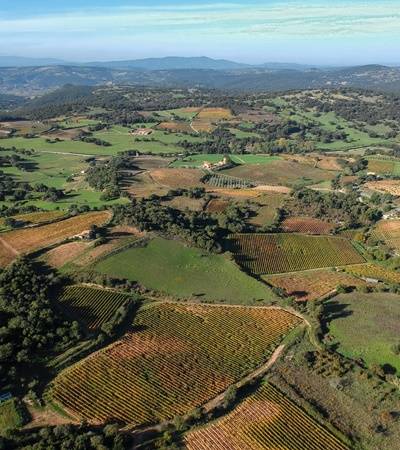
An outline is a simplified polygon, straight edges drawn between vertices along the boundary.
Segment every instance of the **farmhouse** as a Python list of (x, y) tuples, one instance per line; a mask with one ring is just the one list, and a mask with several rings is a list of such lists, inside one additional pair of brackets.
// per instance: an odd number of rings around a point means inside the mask
[(206, 161), (203, 162), (202, 168), (206, 170), (219, 170), (231, 167), (232, 166), (232, 162), (230, 158), (226, 156), (219, 162), (213, 164), (213, 163)]
[(131, 131), (131, 134), (135, 136), (146, 136), (151, 134), (153, 130), (149, 128), (138, 128), (138, 129)]

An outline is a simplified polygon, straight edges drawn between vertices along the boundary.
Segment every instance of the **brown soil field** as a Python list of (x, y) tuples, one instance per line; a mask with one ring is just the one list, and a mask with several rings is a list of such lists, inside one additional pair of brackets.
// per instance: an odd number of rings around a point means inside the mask
[(200, 181), (203, 175), (202, 171), (195, 169), (190, 169), (180, 168), (176, 169), (172, 168), (166, 168), (162, 169), (150, 170), (150, 175), (153, 180), (160, 185), (166, 186), (170, 188), (189, 188), (203, 185)]
[(57, 138), (63, 140), (71, 140), (75, 138), (81, 133), (82, 129), (78, 128), (74, 128), (70, 129), (64, 129), (66, 130), (61, 129), (47, 132), (42, 135), (45, 137), (51, 139), (55, 139)]
[(182, 122), (172, 121), (170, 122), (163, 122), (158, 125), (157, 128), (173, 132), (193, 133), (193, 130), (187, 122)]
[(289, 194), (293, 191), (289, 188), (284, 186), (263, 185), (262, 185), (259, 185), (255, 187), (255, 190), (267, 192), (271, 192), (285, 194)]
[(301, 217), (297, 216), (286, 218), (282, 223), (282, 229), (286, 232), (297, 232), (311, 234), (327, 234), (331, 233), (335, 226), (334, 224), (315, 218), (305, 217)]
[(72, 242), (61, 245), (47, 252), (43, 260), (52, 267), (59, 268), (76, 258), (84, 252), (90, 244), (89, 242), (78, 241), (80, 242)]
[(102, 225), (108, 221), (111, 217), (111, 213), (107, 211), (101, 211), (99, 212), (93, 212), (66, 219), (61, 221), (33, 228), (27, 228), (3, 233), (0, 238), (0, 262), (5, 258), (6, 260), (15, 258), (19, 254), (28, 253), (38, 249), (50, 246), (71, 237), (78, 235), (87, 230), (93, 225)]
[(31, 133), (39, 134), (47, 130), (49, 126), (37, 121), (27, 121), (21, 120), (23, 121), (4, 122), (0, 122), (0, 127), (7, 130), (16, 129), (18, 134), (20, 135), (24, 134)]
[(210, 193), (219, 196), (224, 196), (228, 197), (244, 199), (249, 198), (247, 199), (255, 198), (259, 197), (262, 193), (253, 188), (243, 189), (235, 189), (219, 188), (214, 187), (205, 190)]
[(130, 180), (130, 184), (125, 188), (128, 193), (132, 196), (136, 198), (143, 198), (148, 197), (153, 194), (156, 194), (160, 196), (166, 195), (170, 189), (166, 186), (162, 186), (155, 181), (150, 175), (150, 172), (146, 172), (135, 176), (134, 178)]
[(260, 123), (264, 122), (273, 123), (281, 122), (280, 121), (279, 117), (274, 114), (267, 112), (264, 110), (248, 110), (247, 112), (239, 114), (239, 118), (245, 122)]
[(283, 155), (283, 158), (289, 161), (294, 161), (303, 164), (307, 164), (313, 167), (319, 168), (325, 170), (340, 171), (342, 168), (338, 162), (336, 157), (316, 155), (314, 154), (304, 156), (302, 155)]
[(184, 196), (179, 196), (181, 197), (175, 197), (171, 200), (162, 203), (165, 205), (176, 209), (183, 210), (188, 209), (192, 211), (202, 211), (204, 207), (204, 200), (202, 199), (197, 199)]
[(230, 203), (229, 201), (221, 199), (217, 198), (219, 199), (211, 199), (208, 203), (206, 209), (207, 212), (212, 213), (219, 213), (224, 212)]
[(379, 180), (381, 181), (367, 182), (365, 185), (367, 188), (381, 193), (388, 193), (395, 196), (400, 196), (400, 180)]
[(223, 171), (224, 174), (266, 185), (282, 185), (292, 187), (300, 182), (306, 182), (310, 184), (333, 179), (336, 172), (315, 168), (307, 164), (302, 164), (295, 162), (283, 160), (272, 161), (268, 164), (248, 164), (239, 166)]
[(299, 301), (304, 301), (315, 300), (333, 291), (340, 285), (350, 286), (354, 287), (366, 285), (364, 281), (349, 274), (332, 270), (315, 270), (284, 275), (270, 276), (262, 276), (261, 278), (269, 284), (269, 285), (283, 289), (288, 296), (293, 296)]

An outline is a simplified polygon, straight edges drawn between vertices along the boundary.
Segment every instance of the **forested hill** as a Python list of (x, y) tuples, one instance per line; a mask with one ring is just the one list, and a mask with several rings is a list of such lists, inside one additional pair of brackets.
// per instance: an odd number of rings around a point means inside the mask
[(47, 91), (56, 89), (66, 84), (84, 85), (95, 86), (109, 83), (118, 84), (143, 85), (157, 87), (179, 87), (186, 88), (199, 87), (231, 90), (268, 91), (278, 91), (292, 89), (301, 89), (331, 87), (353, 87), (396, 92), (400, 92), (400, 68), (372, 65), (347, 68), (313, 69), (307, 68), (291, 69), (255, 67), (225, 70), (203, 69), (194, 68), (162, 70), (147, 70), (139, 68), (128, 69), (103, 67), (62, 65), (53, 65), (49, 66), (25, 67), (14, 67), (0, 68), (0, 93), (20, 95), (37, 95)]

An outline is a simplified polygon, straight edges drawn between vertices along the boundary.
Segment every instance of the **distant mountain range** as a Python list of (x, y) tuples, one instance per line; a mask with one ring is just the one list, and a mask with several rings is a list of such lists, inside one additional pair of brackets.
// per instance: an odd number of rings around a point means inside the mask
[(130, 60), (104, 61), (98, 61), (79, 63), (75, 62), (71, 62), (55, 59), (39, 59), (24, 57), (4, 56), (0, 56), (0, 67), (31, 67), (56, 65), (71, 66), (101, 67), (105, 68), (126, 70), (137, 69), (154, 71), (155, 70), (183, 70), (192, 69), (215, 70), (229, 70), (251, 68), (260, 68), (277, 70), (282, 69), (304, 70), (315, 66), (290, 63), (273, 62), (256, 65), (247, 64), (235, 62), (223, 59), (214, 59), (207, 57), (176, 57), (150, 58)]
[[(317, 67), (287, 63), (268, 63), (257, 66), (246, 65), (225, 60), (216, 60), (204, 57), (196, 58), (181, 58), (177, 57), (155, 58), (127, 61), (97, 62), (81, 64), (72, 64), (55, 60), (39, 60), (24, 58), (0, 57), (0, 93), (30, 96), (39, 95), (45, 92), (56, 89), (66, 84), (89, 86), (109, 84), (118, 84), (141, 85), (163, 87), (204, 88), (251, 91), (273, 91), (295, 89), (338, 87), (352, 87), (400, 92), (400, 68), (376, 65), (349, 67)], [(13, 66), (3, 64), (15, 62)]]

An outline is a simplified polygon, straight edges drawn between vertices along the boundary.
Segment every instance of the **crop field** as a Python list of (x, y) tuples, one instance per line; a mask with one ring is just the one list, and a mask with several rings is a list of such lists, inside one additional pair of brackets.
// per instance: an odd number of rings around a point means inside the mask
[(133, 324), (133, 329), (120, 340), (60, 373), (53, 383), (50, 396), (75, 415), (92, 423), (103, 423), (112, 419), (133, 425), (141, 425), (165, 420), (185, 413), (209, 400), (262, 364), (266, 362), (284, 336), (301, 323), (299, 318), (283, 310), (268, 308), (252, 308), (164, 303), (147, 305), (138, 312)]
[(162, 168), (160, 169), (155, 169), (150, 171), (149, 174), (153, 181), (158, 184), (172, 188), (189, 188), (203, 185), (201, 181), (204, 173), (199, 170), (193, 169), (186, 169)]
[(334, 228), (334, 224), (315, 218), (307, 217), (299, 217), (289, 217), (285, 219), (282, 223), (282, 227), (283, 231), (288, 232), (292, 232), (321, 235), (331, 233)]
[(379, 174), (387, 174), (396, 176), (400, 176), (400, 160), (381, 159), (377, 159), (370, 157), (368, 160), (368, 171), (373, 172)]
[(213, 173), (208, 175), (205, 182), (210, 186), (218, 188), (237, 189), (253, 187), (254, 183), (250, 181), (242, 179), (217, 173)]
[[(36, 225), (44, 223), (53, 221), (61, 218), (65, 216), (65, 212), (61, 211), (39, 211), (41, 212), (36, 212), (16, 215), (11, 217), (19, 223), (25, 226), (30, 225)], [(10, 229), (5, 226), (5, 219), (0, 217), (0, 230), (5, 229)]]
[(354, 275), (360, 277), (375, 279), (384, 282), (392, 284), (400, 284), (400, 272), (395, 271), (376, 264), (364, 264), (362, 265), (351, 265), (345, 267), (346, 272)]
[(328, 320), (329, 333), (333, 343), (338, 343), (337, 351), (348, 357), (355, 359), (361, 358), (370, 367), (374, 364), (381, 366), (386, 365), (392, 366), (399, 374), (400, 368), (400, 359), (395, 348), (399, 343), (400, 327), (400, 304), (398, 295), (386, 293), (373, 293), (367, 294), (355, 292), (350, 294), (341, 294), (328, 301), (325, 307)]
[[(182, 159), (178, 159), (171, 164), (171, 167), (184, 167), (201, 168), (205, 161), (213, 164), (220, 162), (223, 158), (223, 156), (219, 154), (198, 154), (188, 156)], [(229, 156), (233, 163), (237, 165), (250, 164), (268, 164), (272, 162), (281, 160), (281, 157), (277, 156), (273, 156), (260, 154), (254, 154), (235, 155), (233, 154)]]
[(384, 241), (388, 246), (396, 250), (396, 251), (400, 251), (400, 220), (394, 219), (392, 220), (383, 220), (379, 222), (376, 226), (373, 231), (373, 236), (377, 239)]
[(355, 287), (365, 285), (365, 282), (349, 274), (327, 269), (329, 270), (316, 270), (283, 275), (269, 276), (262, 276), (262, 279), (270, 285), (284, 290), (287, 295), (295, 297), (299, 301), (307, 301), (319, 299), (333, 291), (340, 285), (351, 287)]
[(230, 169), (224, 170), (224, 174), (252, 181), (258, 184), (271, 185), (282, 185), (290, 187), (301, 185), (313, 184), (332, 179), (335, 175), (334, 171), (323, 170), (312, 166), (308, 164), (304, 164), (291, 161), (279, 160), (275, 160), (266, 165), (264, 164), (249, 164), (237, 166)]
[(222, 301), (240, 304), (250, 304), (260, 300), (268, 301), (276, 298), (268, 287), (242, 272), (235, 264), (223, 255), (217, 254), (212, 254), (193, 248), (186, 247), (177, 241), (155, 238), (144, 247), (132, 248), (110, 256), (94, 265), (94, 270), (115, 277), (138, 282), (149, 289), (155, 290), (179, 298), (193, 298), (211, 301)]
[(365, 262), (362, 257), (347, 239), (328, 236), (310, 236), (298, 234), (237, 234), (231, 236), (232, 250), (238, 263), (254, 274), (267, 274), (291, 272), (320, 268), (342, 266), (349, 264), (355, 264)]
[(400, 196), (400, 180), (378, 180), (380, 181), (367, 182), (365, 185), (366, 188), (383, 193), (388, 193), (394, 196)]
[(225, 211), (225, 209), (230, 205), (229, 201), (221, 199), (211, 199), (208, 203), (206, 209), (207, 212), (212, 213), (220, 213)]
[(110, 290), (75, 285), (66, 287), (57, 299), (58, 302), (65, 313), (72, 318), (84, 324), (90, 330), (100, 329), (102, 325), (110, 320), (115, 314), (119, 308), (125, 306), (131, 299), (128, 295)]
[(196, 116), (192, 122), (192, 126), (196, 131), (201, 132), (209, 132), (213, 130), (215, 124), (222, 120), (230, 120), (233, 116), (230, 110), (225, 108), (203, 108)]
[(162, 122), (156, 127), (159, 129), (165, 130), (170, 132), (193, 133), (194, 131), (190, 126), (190, 124), (186, 122), (176, 121), (173, 121), (169, 122)]
[(345, 450), (349, 448), (329, 431), (293, 402), (286, 397), (276, 388), (270, 384), (266, 384), (236, 407), (231, 413), (209, 425), (197, 430), (188, 433), (185, 439), (186, 449), (191, 450), (310, 450)]
[(0, 237), (0, 261), (2, 265), (9, 263), (20, 254), (31, 252), (38, 249), (49, 246), (90, 229), (91, 225), (102, 225), (109, 220), (111, 216), (108, 211), (102, 211), (100, 212), (93, 212), (73, 217), (53, 223), (33, 228), (28, 228), (2, 233)]

